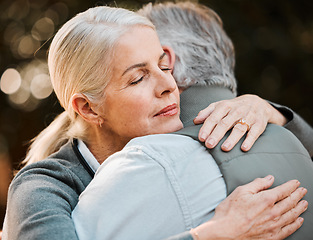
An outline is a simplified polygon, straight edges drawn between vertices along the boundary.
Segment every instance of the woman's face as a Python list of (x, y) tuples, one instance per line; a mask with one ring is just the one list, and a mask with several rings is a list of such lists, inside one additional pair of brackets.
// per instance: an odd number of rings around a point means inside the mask
[(179, 92), (176, 83), (171, 74), (170, 63), (169, 57), (163, 51), (156, 33), (154, 30), (148, 27), (133, 27), (130, 31), (123, 35), (115, 48), (112, 66), (113, 66), (112, 77), (105, 91), (105, 95), (101, 107), (101, 114), (104, 120), (102, 127), (106, 131), (110, 131), (121, 139), (128, 141), (135, 137), (151, 134), (166, 133), (176, 131), (182, 128), (182, 124), (179, 117), (180, 112), (179, 103)]

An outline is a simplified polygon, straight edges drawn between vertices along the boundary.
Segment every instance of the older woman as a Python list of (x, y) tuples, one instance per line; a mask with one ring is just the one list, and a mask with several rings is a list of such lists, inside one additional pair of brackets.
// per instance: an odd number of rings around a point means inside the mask
[[(34, 163), (24, 167), (17, 175), (10, 186), (7, 214), (4, 226), (4, 239), (78, 239), (70, 215), (77, 203), (79, 194), (84, 190), (93, 177), (94, 171), (112, 154), (120, 150), (133, 138), (150, 134), (173, 132), (183, 127), (179, 117), (179, 92), (170, 71), (172, 63), (168, 55), (164, 53), (152, 24), (145, 18), (123, 9), (103, 7), (96, 7), (78, 15), (69, 21), (59, 30), (51, 44), (48, 61), (53, 86), (59, 100), (65, 111), (46, 129), (37, 137), (26, 159), (27, 163)], [(294, 181), (265, 193), (258, 194), (258, 192), (269, 187), (273, 182), (273, 178), (264, 178), (252, 183), (228, 198), (216, 213), (229, 221), (239, 212), (255, 212), (254, 206), (261, 206), (258, 216), (254, 216), (255, 226), (259, 227), (264, 222), (262, 217), (273, 216), (273, 212), (280, 215), (292, 209), (287, 222), (289, 231), (294, 232), (301, 224), (301, 219), (295, 221), (305, 208), (296, 204), (305, 193), (296, 190), (300, 183)], [(273, 206), (269, 212), (263, 204), (265, 199), (272, 205), (278, 200), (290, 195), (292, 192), (292, 203), (284, 201), (277, 207)], [(214, 233), (210, 223), (202, 225), (198, 230), (203, 236)], [(234, 205), (228, 203), (238, 199), (243, 200)], [(245, 223), (238, 223), (237, 233)], [(256, 195), (253, 199), (247, 197), (252, 192)], [(222, 220), (218, 226), (223, 227)], [(274, 196), (269, 201), (269, 195)], [(187, 237), (192, 236), (187, 232)], [(258, 232), (252, 236), (258, 236)]]

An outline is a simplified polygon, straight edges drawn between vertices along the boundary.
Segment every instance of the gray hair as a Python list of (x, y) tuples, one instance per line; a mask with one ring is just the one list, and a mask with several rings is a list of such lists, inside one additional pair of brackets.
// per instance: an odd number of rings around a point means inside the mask
[(71, 103), (72, 96), (76, 93), (82, 93), (97, 105), (99, 99), (104, 96), (104, 91), (111, 77), (112, 60), (115, 46), (122, 35), (131, 30), (132, 26), (146, 26), (155, 29), (152, 23), (146, 18), (126, 9), (100, 6), (88, 9), (88, 10), (77, 15), (66, 23), (56, 34), (50, 46), (48, 58), (48, 65), (52, 83), (55, 92), (59, 100), (65, 111), (61, 114), (45, 129), (33, 140), (25, 159), (24, 163), (28, 164), (42, 160), (57, 150), (66, 142), (71, 138), (79, 138), (84, 140), (86, 137), (87, 126), (82, 119), (73, 109)]
[(166, 45), (173, 48), (176, 56), (176, 60), (174, 68), (173, 74), (178, 86), (182, 88), (186, 88), (195, 84), (220, 86), (227, 87), (236, 93), (237, 86), (234, 74), (235, 58), (234, 48), (231, 40), (224, 31), (222, 22), (218, 15), (208, 7), (199, 4), (188, 2), (170, 3), (157, 4), (153, 5), (150, 3), (137, 12), (148, 18), (155, 26), (162, 45)]

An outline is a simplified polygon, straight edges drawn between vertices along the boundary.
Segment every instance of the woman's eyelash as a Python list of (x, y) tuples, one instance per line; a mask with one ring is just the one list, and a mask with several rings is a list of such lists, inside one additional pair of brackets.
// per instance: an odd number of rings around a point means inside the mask
[(172, 70), (172, 68), (161, 68), (162, 71), (168, 71)]
[(130, 85), (135, 85), (142, 81), (143, 79), (143, 77), (142, 77), (136, 81), (130, 83)]
[[(144, 76), (139, 79), (130, 83), (130, 85), (135, 85), (139, 83), (143, 80)], [(159, 68), (163, 71), (168, 71), (172, 70), (172, 68)]]

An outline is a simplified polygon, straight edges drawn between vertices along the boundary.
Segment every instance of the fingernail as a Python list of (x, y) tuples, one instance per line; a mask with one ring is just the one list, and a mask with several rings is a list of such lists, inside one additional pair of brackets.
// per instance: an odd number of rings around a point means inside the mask
[(299, 217), (298, 220), (301, 224), (303, 223), (304, 219), (301, 217)]
[(228, 142), (224, 142), (222, 146), (222, 148), (227, 150), (230, 149), (230, 143)]
[(207, 142), (207, 144), (209, 147), (213, 147), (215, 143), (214, 139), (210, 138), (209, 139)]
[(265, 177), (267, 180), (272, 180), (273, 178), (273, 176), (271, 175), (269, 175)]
[(199, 140), (203, 142), (203, 140), (204, 142), (206, 138), (206, 134), (205, 133), (201, 133), (199, 139)]
[(248, 145), (245, 143), (242, 144), (242, 149), (247, 150), (248, 149)]
[(308, 202), (306, 200), (302, 200), (300, 204), (304, 206), (308, 205)]

